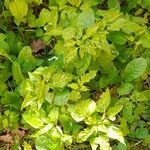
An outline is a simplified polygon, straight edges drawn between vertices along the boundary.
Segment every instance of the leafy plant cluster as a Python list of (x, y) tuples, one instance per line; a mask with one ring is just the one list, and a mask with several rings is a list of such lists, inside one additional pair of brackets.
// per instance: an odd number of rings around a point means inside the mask
[[(104, 150), (116, 150), (137, 149), (137, 147), (150, 149), (150, 26), (150, 0), (48, 0), (4, 0), (0, 2), (0, 107), (0, 149), (5, 149), (9, 146), (13, 150), (20, 148), (27, 150), (35, 149), (40, 150), (77, 150), (81, 149)], [(21, 136), (15, 132), (19, 130), (23, 135)]]

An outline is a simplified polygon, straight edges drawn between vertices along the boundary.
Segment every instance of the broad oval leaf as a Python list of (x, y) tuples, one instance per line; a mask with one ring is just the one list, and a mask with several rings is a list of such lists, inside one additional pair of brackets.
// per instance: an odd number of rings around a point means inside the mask
[(53, 128), (53, 124), (50, 123), (41, 129), (36, 133), (31, 137), (37, 137), (41, 135), (46, 133)]
[(34, 128), (38, 129), (42, 127), (43, 127), (43, 121), (39, 118), (35, 116), (36, 117), (32, 116), (30, 115), (32, 114), (26, 114), (28, 113), (22, 115), (24, 120), (30, 125)]
[(83, 120), (84, 120), (85, 117), (92, 114), (95, 110), (96, 108), (96, 103), (90, 99), (86, 100), (83, 100), (78, 103), (79, 104), (74, 105), (71, 113), (72, 118), (77, 122), (79, 122)]
[(93, 150), (97, 150), (92, 147), (95, 145), (100, 145), (100, 150), (112, 150), (110, 146), (109, 139), (108, 137), (104, 135), (101, 135), (98, 137), (93, 138), (90, 142), (92, 149)]
[(10, 12), (11, 12), (13, 16), (20, 20), (21, 19), (25, 16), (27, 15), (28, 8), (27, 4), (25, 0), (16, 0), (9, 3), (9, 5)]
[(143, 58), (137, 58), (128, 63), (124, 71), (123, 77), (125, 81), (129, 82), (137, 78), (143, 74), (146, 69), (147, 65), (147, 61)]
[(122, 84), (117, 90), (118, 94), (121, 95), (125, 95), (130, 93), (133, 88), (133, 85), (130, 83), (122, 83)]
[(120, 129), (114, 126), (110, 126), (108, 129), (107, 134), (108, 137), (114, 139), (116, 139), (120, 142), (124, 144), (125, 144), (124, 138), (122, 133)]
[(26, 47), (23, 47), (19, 53), (18, 58), (20, 64), (22, 68), (23, 72), (27, 72), (31, 71), (35, 68), (36, 64), (36, 61), (32, 54), (32, 51), (30, 47), (28, 46), (24, 46)]
[(108, 117), (111, 118), (113, 117), (121, 111), (123, 107), (123, 105), (117, 105), (113, 107), (111, 107), (109, 108), (107, 114)]
[(67, 104), (68, 101), (70, 96), (70, 93), (68, 89), (64, 89), (63, 91), (58, 91), (60, 92), (56, 93), (54, 100), (54, 104), (58, 106), (65, 106), (63, 105)]
[(86, 141), (93, 133), (94, 132), (94, 128), (89, 129), (91, 128), (86, 128), (86, 129), (80, 132), (77, 137), (77, 142), (81, 143)]
[(75, 37), (75, 28), (71, 27), (68, 27), (64, 29), (62, 33), (62, 37), (66, 40), (70, 40), (71, 38)]
[(95, 15), (93, 10), (92, 9), (88, 9), (86, 10), (85, 10), (78, 16), (77, 21), (77, 25), (78, 25), (84, 28), (87, 28), (91, 26), (95, 23)]
[(55, 88), (61, 88), (65, 87), (67, 83), (71, 81), (73, 78), (73, 76), (71, 74), (63, 72), (59, 72), (55, 74), (52, 76), (52, 84), (51, 82), (50, 87)]
[(91, 70), (93, 71), (89, 71), (89, 73), (85, 74), (82, 76), (81, 77), (81, 78), (78, 82), (81, 87), (85, 84), (83, 83), (87, 83), (88, 82), (96, 76), (97, 71)]
[(60, 142), (55, 140), (55, 142), (51, 139), (52, 138), (45, 135), (40, 135), (42, 136), (38, 136), (35, 141), (35, 145), (37, 150), (56, 150), (56, 149), (60, 150), (61, 149), (60, 144), (61, 146), (61, 141), (58, 145), (58, 142)]
[(32, 104), (36, 98), (37, 97), (33, 96), (29, 93), (28, 93), (25, 98), (22, 104), (21, 109), (22, 109)]

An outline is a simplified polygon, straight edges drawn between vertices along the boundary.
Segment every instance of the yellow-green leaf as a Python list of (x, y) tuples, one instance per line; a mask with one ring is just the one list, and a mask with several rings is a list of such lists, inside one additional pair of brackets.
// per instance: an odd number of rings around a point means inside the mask
[(15, 0), (9, 3), (9, 5), (10, 12), (11, 12), (13, 16), (20, 20), (20, 19), (23, 20), (21, 19), (27, 15), (28, 8), (27, 4), (25, 0)]
[(110, 98), (110, 93), (109, 89), (106, 89), (106, 92), (103, 93), (97, 104), (97, 111), (100, 112), (105, 112), (108, 107), (110, 103), (111, 97)]

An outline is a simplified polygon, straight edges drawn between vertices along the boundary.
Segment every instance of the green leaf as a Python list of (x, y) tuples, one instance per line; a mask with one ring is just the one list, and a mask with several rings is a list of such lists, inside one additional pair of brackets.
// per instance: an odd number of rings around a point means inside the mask
[(95, 111), (96, 107), (96, 103), (93, 101), (89, 99), (87, 100), (83, 100), (76, 104), (77, 105), (72, 106), (73, 108), (71, 110), (71, 115), (73, 119), (77, 122), (79, 122), (83, 120), (84, 120), (85, 117), (90, 115)]
[(78, 81), (78, 82), (81, 87), (83, 86), (83, 84), (88, 82), (96, 76), (97, 71), (88, 71), (90, 72), (84, 75), (80, 77), (82, 78)]
[(4, 104), (6, 105), (4, 106), (9, 106), (15, 108), (16, 109), (20, 109), (21, 103), (20, 99), (19, 94), (12, 91), (5, 91), (4, 95), (1, 99), (1, 103)]
[(21, 109), (22, 109), (32, 104), (33, 104), (33, 103), (36, 99), (36, 97), (31, 95), (32, 94), (28, 93), (25, 98), (22, 104)]
[(82, 40), (85, 40), (91, 37), (95, 34), (96, 34), (97, 31), (100, 25), (100, 23), (95, 23), (95, 24), (86, 29), (86, 33), (87, 34), (83, 35)]
[(141, 1), (143, 2), (144, 9), (145, 8), (149, 10), (150, 10), (150, 0), (145, 0)]
[(76, 139), (78, 143), (81, 143), (86, 141), (94, 132), (94, 128), (87, 128), (82, 131), (77, 135), (77, 139)]
[(91, 61), (91, 55), (87, 53), (86, 53), (82, 59), (78, 59), (76, 63), (75, 61), (75, 64), (74, 64), (76, 68), (77, 74), (78, 75), (80, 76), (84, 74), (87, 69), (88, 68)]
[(28, 46), (26, 46), (22, 48), (18, 56), (18, 59), (24, 73), (25, 72), (26, 73), (34, 69), (36, 65), (36, 62), (34, 57), (33, 57), (31, 48)]
[(45, 135), (40, 135), (42, 136), (38, 136), (35, 141), (36, 149), (39, 150), (61, 150), (61, 148), (57, 146), (59, 146), (59, 144), (62, 144), (60, 143), (58, 144), (59, 141), (52, 141), (52, 140), (48, 135), (48, 137)]
[(28, 144), (25, 140), (23, 145), (24, 145), (23, 149), (24, 147), (24, 150), (32, 150), (32, 148), (30, 144)]
[(138, 58), (134, 59), (130, 62), (128, 63), (124, 71), (123, 77), (125, 81), (129, 82), (137, 78), (142, 75), (145, 71), (147, 66), (147, 61), (143, 58)]
[(75, 47), (68, 47), (65, 49), (64, 56), (64, 60), (65, 64), (68, 64), (74, 60), (77, 55), (77, 48)]
[(16, 60), (15, 62), (13, 62), (12, 67), (12, 71), (13, 79), (17, 82), (15, 83), (19, 85), (24, 79), (24, 76), (23, 75), (19, 64)]
[(8, 33), (7, 31), (7, 39), (6, 40), (9, 46), (10, 52), (12, 54), (16, 56), (17, 54), (18, 56), (18, 52), (20, 51), (18, 44), (20, 40), (19, 39), (17, 35), (17, 33), (16, 35), (13, 31), (9, 31)]
[[(10, 70), (11, 66), (10, 62), (9, 61), (5, 61), (3, 65), (1, 62), (0, 67), (1, 65), (0, 70), (0, 80), (1, 82), (5, 82), (10, 78), (11, 74)], [(1, 60), (3, 60), (2, 58)]]
[(6, 58), (12, 62), (14, 62), (12, 60), (5, 50), (0, 48), (0, 56), (2, 56)]
[(0, 40), (3, 41), (7, 38), (6, 34), (2, 33), (0, 33)]
[(113, 117), (117, 115), (115, 114), (117, 114), (122, 110), (123, 106), (124, 105), (115, 105), (117, 106), (111, 107), (109, 108), (107, 114), (108, 118), (112, 118)]
[(126, 150), (127, 148), (127, 146), (121, 143), (120, 142), (117, 146), (117, 149), (115, 150)]
[(136, 7), (139, 1), (137, 0), (131, 0), (133, 1), (128, 1), (128, 9), (127, 7), (128, 12), (132, 9)]
[(90, 142), (92, 149), (93, 150), (97, 150), (93, 147), (96, 147), (93, 145), (98, 145), (96, 146), (100, 145), (100, 150), (111, 150), (111, 148), (109, 142), (109, 138), (108, 137), (104, 135), (101, 135), (98, 137), (93, 138)]
[(5, 83), (1, 82), (0, 83), (0, 96), (3, 96), (5, 91), (7, 91), (7, 87)]
[(48, 88), (49, 88), (47, 84), (47, 86), (45, 85), (43, 80), (39, 80), (36, 84), (35, 93), (37, 97), (38, 103), (38, 109), (40, 109), (44, 101), (46, 91), (47, 93), (48, 91), (47, 87)]
[(133, 88), (133, 85), (129, 83), (122, 83), (122, 84), (117, 90), (118, 94), (121, 95), (126, 95), (130, 93)]
[(44, 123), (42, 120), (42, 119), (39, 118), (33, 115), (33, 114), (26, 113), (22, 115), (23, 119), (31, 126), (34, 128), (38, 129), (43, 127)]
[[(119, 16), (121, 19), (120, 14), (118, 10), (107, 10), (109, 11), (101, 10), (99, 9), (97, 13), (98, 16), (102, 16), (104, 19), (104, 21), (108, 23), (112, 23), (112, 22), (116, 21), (117, 18), (118, 20)], [(120, 22), (121, 24), (121, 21)]]
[(118, 0), (108, 0), (107, 3), (109, 9), (118, 10), (120, 9), (120, 5)]
[(110, 103), (111, 97), (110, 98), (110, 93), (109, 89), (106, 89), (106, 92), (103, 93), (101, 97), (98, 101), (97, 106), (97, 111), (100, 112), (105, 112), (108, 107)]
[(108, 30), (115, 31), (119, 31), (123, 26), (123, 25), (126, 21), (126, 19), (124, 18), (118, 18), (117, 20), (112, 23), (108, 25)]
[(33, 135), (31, 136), (34, 137), (39, 137), (41, 135), (46, 133), (53, 128), (53, 124), (49, 123), (49, 124), (42, 128), (37, 132)]
[(119, 128), (112, 126), (111, 125), (108, 129), (107, 134), (108, 137), (114, 139), (116, 139), (120, 142), (124, 144), (125, 144), (125, 143), (122, 132), (121, 131)]
[(122, 27), (123, 32), (128, 33), (126, 34), (131, 34), (133, 32), (140, 32), (138, 31), (143, 30), (141, 26), (138, 24), (134, 22), (128, 21), (124, 22), (124, 23)]
[(50, 15), (50, 11), (44, 8), (43, 8), (40, 13), (39, 16), (39, 17), (36, 21), (36, 25), (40, 27), (40, 26), (44, 26), (46, 24), (47, 20), (48, 20), (52, 19), (50, 18), (51, 16)]
[(139, 98), (143, 101), (149, 101), (150, 99), (150, 90), (145, 90), (141, 92), (139, 96)]
[(13, 16), (20, 20), (23, 20), (21, 19), (27, 15), (28, 8), (27, 4), (25, 0), (15, 0), (9, 3), (9, 8)]
[(59, 72), (55, 74), (52, 76), (52, 83), (50, 85), (51, 87), (56, 88), (61, 88), (65, 87), (67, 83), (71, 81), (73, 78), (73, 76), (71, 74), (63, 72)]
[(144, 138), (144, 144), (150, 144), (150, 133), (148, 136)]
[(108, 36), (108, 40), (109, 40), (115, 44), (117, 44), (122, 45), (126, 43), (126, 39), (124, 34), (123, 33), (119, 31), (120, 32), (116, 31), (113, 31), (115, 32), (110, 32)]
[(81, 96), (80, 92), (76, 90), (72, 90), (70, 94), (70, 98), (69, 99), (70, 101), (74, 101), (74, 102), (80, 99), (81, 97)]
[(93, 10), (92, 9), (89, 9), (85, 10), (81, 13), (80, 14), (77, 19), (77, 25), (83, 27), (83, 28), (87, 28), (91, 26), (95, 23), (95, 15)]
[(144, 34), (144, 35), (140, 37), (139, 41), (142, 45), (144, 48), (150, 48), (150, 34)]
[(80, 3), (81, 5), (82, 0), (68, 0), (69, 3), (74, 6), (79, 7)]
[(63, 91), (58, 91), (55, 96), (54, 100), (54, 104), (58, 106), (65, 106), (63, 105), (67, 104), (68, 101), (70, 96), (70, 93), (68, 89), (64, 89)]
[(10, 51), (10, 50), (9, 46), (7, 42), (0, 39), (1, 50), (2, 49), (4, 49), (8, 54)]
[(49, 119), (49, 121), (55, 124), (57, 124), (59, 113), (59, 108), (57, 107), (53, 107), (50, 111), (48, 115)]
[(76, 123), (69, 115), (65, 114), (60, 114), (59, 117), (59, 121), (63, 127), (64, 131), (64, 133), (69, 133), (77, 127)]
[(19, 85), (18, 90), (20, 95), (24, 97), (26, 97), (27, 94), (34, 91), (34, 88), (31, 81), (27, 79), (26, 80), (22, 80), (24, 81)]
[(135, 133), (137, 138), (139, 139), (143, 139), (147, 137), (149, 134), (148, 133), (148, 129), (146, 128), (137, 128)]
[(75, 38), (75, 28), (73, 27), (66, 27), (62, 32), (62, 36), (65, 40), (69, 40), (73, 38), (74, 36)]

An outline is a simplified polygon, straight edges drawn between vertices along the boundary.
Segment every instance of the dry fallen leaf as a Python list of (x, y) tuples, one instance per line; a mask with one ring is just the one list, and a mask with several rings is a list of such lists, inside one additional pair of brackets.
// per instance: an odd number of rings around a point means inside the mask
[(33, 40), (30, 45), (30, 46), (33, 52), (34, 51), (35, 52), (41, 49), (44, 49), (46, 46), (47, 45), (43, 43), (45, 42), (43, 42), (39, 39), (37, 40)]
[(9, 144), (13, 144), (14, 142), (11, 135), (9, 134), (4, 135), (0, 136), (0, 142), (9, 143)]

